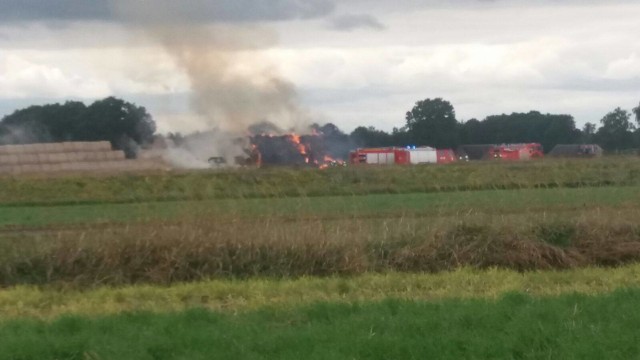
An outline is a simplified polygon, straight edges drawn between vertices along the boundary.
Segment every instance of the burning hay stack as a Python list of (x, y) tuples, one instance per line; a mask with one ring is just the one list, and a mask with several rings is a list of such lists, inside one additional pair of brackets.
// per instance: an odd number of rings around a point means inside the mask
[[(338, 132), (333, 134), (323, 132), (321, 127), (314, 127), (311, 134), (303, 135), (292, 133), (279, 135), (264, 133), (250, 136), (251, 151), (249, 151), (251, 164), (261, 166), (287, 166), (304, 167), (325, 168), (331, 166), (341, 166), (345, 165), (344, 159), (350, 146), (348, 136)], [(340, 138), (336, 140), (336, 134)]]

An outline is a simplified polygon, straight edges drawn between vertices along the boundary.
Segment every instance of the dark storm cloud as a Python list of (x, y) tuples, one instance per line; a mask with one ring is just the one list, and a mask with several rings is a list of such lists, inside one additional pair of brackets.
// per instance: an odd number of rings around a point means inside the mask
[(359, 14), (350, 14), (336, 17), (330, 20), (330, 28), (341, 31), (350, 31), (363, 28), (366, 29), (376, 30), (378, 31), (386, 29), (386, 26), (377, 19), (371, 15)]
[(333, 0), (183, 0), (2, 0), (0, 6), (0, 22), (45, 21), (67, 21), (90, 20), (115, 21), (122, 18), (114, 15), (114, 9), (122, 6), (146, 8), (150, 7), (166, 9), (176, 16), (176, 20), (207, 23), (223, 21), (234, 22), (269, 21), (314, 18), (325, 16), (331, 13), (335, 7)]

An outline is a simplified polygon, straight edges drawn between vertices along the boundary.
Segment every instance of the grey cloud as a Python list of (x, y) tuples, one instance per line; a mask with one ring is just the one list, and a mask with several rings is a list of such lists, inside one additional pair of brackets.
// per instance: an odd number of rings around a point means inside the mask
[(0, 7), (0, 23), (32, 21), (68, 21), (89, 20), (116, 21), (121, 18), (116, 10), (124, 5), (129, 8), (150, 8), (164, 9), (178, 21), (203, 22), (202, 23), (218, 21), (229, 22), (272, 21), (295, 19), (305, 19), (325, 16), (333, 12), (335, 5), (332, 0), (180, 0), (31, 0), (2, 0)]
[(380, 31), (386, 29), (386, 26), (382, 23), (376, 18), (370, 15), (362, 14), (348, 14), (335, 17), (331, 19), (329, 24), (330, 28), (340, 31), (350, 31), (363, 28), (368, 29)]

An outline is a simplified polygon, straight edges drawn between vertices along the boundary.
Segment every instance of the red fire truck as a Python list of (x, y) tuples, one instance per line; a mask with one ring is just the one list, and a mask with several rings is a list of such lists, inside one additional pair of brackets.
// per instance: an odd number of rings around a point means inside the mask
[(395, 147), (387, 148), (363, 148), (355, 150), (350, 153), (350, 163), (354, 165), (368, 164), (371, 165), (406, 165), (429, 164), (443, 164), (455, 162), (456, 158), (454, 151), (450, 149), (436, 149), (428, 147), (409, 147), (405, 148)]
[(540, 143), (525, 143), (521, 144), (509, 144), (495, 145), (490, 151), (490, 156), (496, 159), (511, 161), (515, 161), (537, 159), (544, 157), (543, 149)]

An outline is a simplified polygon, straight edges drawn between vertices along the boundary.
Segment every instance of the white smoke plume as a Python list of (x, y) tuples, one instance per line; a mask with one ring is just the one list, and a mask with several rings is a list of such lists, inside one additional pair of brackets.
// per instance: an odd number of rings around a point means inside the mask
[(185, 166), (196, 164), (203, 165), (209, 156), (235, 157), (243, 154), (242, 147), (229, 139), (246, 136), (248, 127), (258, 122), (269, 121), (281, 128), (294, 130), (307, 129), (311, 123), (309, 113), (300, 105), (295, 86), (281, 76), (272, 64), (260, 53), (278, 42), (275, 35), (267, 26), (238, 22), (208, 22), (193, 19), (192, 8), (188, 14), (179, 6), (181, 2), (165, 0), (151, 1), (113, 0), (113, 8), (127, 26), (134, 32), (141, 32), (162, 46), (189, 78), (191, 89), (190, 103), (193, 110), (212, 130), (204, 133), (210, 135), (210, 139), (200, 133), (197, 143), (188, 143), (186, 149), (194, 158), (187, 161), (183, 150), (181, 156), (171, 156), (171, 160)]

